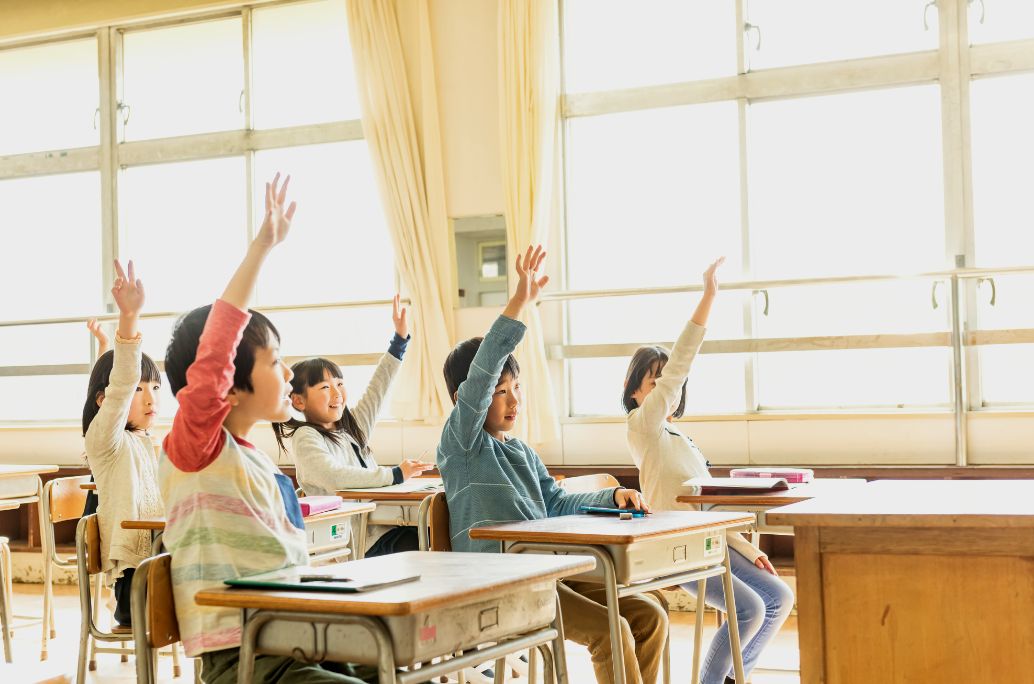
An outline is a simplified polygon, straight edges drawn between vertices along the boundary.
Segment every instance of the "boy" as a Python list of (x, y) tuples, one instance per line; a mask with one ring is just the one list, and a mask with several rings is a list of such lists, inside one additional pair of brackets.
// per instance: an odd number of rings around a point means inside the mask
[[(456, 551), (497, 552), (497, 543), (469, 538), (471, 527), (578, 513), (581, 505), (628, 507), (649, 510), (638, 491), (618, 488), (572, 495), (559, 488), (533, 449), (507, 434), (514, 426), (522, 400), (518, 365), (511, 353), (524, 335), (525, 326), (517, 320), (524, 307), (536, 301), (549, 276), (536, 277), (546, 254), (539, 245), (515, 261), (519, 282), (512, 298), (486, 336), (461, 342), (448, 356), (443, 372), (455, 406), (444, 427), (436, 461), (444, 481), (449, 510), (452, 548)], [(650, 596), (638, 595), (620, 599), (625, 679), (629, 684), (651, 684), (656, 681), (667, 630), (667, 611)], [(598, 683), (613, 682), (608, 620), (603, 585), (569, 580), (558, 587), (566, 637), (589, 647)]]

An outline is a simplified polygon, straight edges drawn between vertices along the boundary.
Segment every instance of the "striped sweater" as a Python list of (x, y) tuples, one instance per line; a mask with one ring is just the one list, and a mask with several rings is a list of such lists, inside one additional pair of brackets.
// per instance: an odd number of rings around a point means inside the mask
[(164, 441), (159, 466), (159, 482), (166, 509), (165, 544), (172, 556), (172, 583), (181, 637), (188, 657), (239, 646), (241, 634), (240, 610), (197, 606), (193, 598), (198, 591), (221, 586), (222, 580), (307, 562), (305, 533), (288, 518), (290, 512), (300, 524), (301, 514), (289, 480), (260, 449), (230, 434), (222, 425), (231, 408), (225, 399), (233, 383), (235, 352), (250, 315), (219, 300), (213, 306), (200, 339), (195, 361), (187, 371), (187, 385), (177, 395), (179, 406), (171, 431)]
[(444, 427), (437, 453), (437, 463), (444, 482), (450, 517), (450, 532), (453, 551), (498, 552), (498, 543), (487, 540), (470, 540), (469, 529), (484, 525), (565, 515), (577, 513), (581, 505), (615, 506), (614, 488), (579, 494), (568, 493), (557, 485), (534, 450), (519, 439), (509, 438), (504, 442), (496, 439), (482, 428), (506, 359), (523, 337), (525, 325), (513, 319), (501, 315), (488, 332), (473, 359), (466, 380), (458, 387), (457, 402)]

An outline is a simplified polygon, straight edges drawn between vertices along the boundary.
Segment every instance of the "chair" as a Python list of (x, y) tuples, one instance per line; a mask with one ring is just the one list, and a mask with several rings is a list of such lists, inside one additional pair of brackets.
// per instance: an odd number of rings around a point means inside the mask
[[(157, 681), (156, 674), (158, 649), (168, 645), (175, 649), (180, 638), (171, 580), (171, 557), (167, 552), (148, 559), (139, 565), (133, 577), (132, 590), (132, 615), (133, 635), (136, 657), (137, 681), (141, 684), (152, 684)], [(195, 682), (200, 682), (200, 659), (195, 659)]]
[[(53, 568), (76, 568), (76, 559), (75, 555), (62, 557), (58, 554), (55, 539), (55, 524), (82, 517), (88, 492), (82, 489), (80, 485), (90, 482), (90, 476), (77, 476), (52, 479), (44, 484), (40, 509), (40, 514), (43, 524), (41, 529), (43, 550), (43, 576), (44, 608), (42, 622), (42, 639), (41, 660), (46, 660), (48, 656), (48, 638), (56, 637), (56, 627), (54, 619), (53, 580)], [(101, 585), (98, 581), (97, 587), (99, 592)]]

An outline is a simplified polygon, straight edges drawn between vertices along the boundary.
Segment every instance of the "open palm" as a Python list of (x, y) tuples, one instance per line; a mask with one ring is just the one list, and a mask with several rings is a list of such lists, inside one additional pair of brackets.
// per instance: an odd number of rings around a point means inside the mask
[(544, 287), (549, 282), (549, 277), (544, 275), (540, 278), (538, 274), (546, 255), (541, 245), (529, 246), (523, 257), (519, 253), (516, 260), (516, 271), (518, 275), (518, 281), (513, 298), (523, 305), (536, 301)]
[(137, 314), (142, 309), (145, 299), (145, 294), (142, 281), (136, 277), (134, 264), (131, 259), (128, 263), (128, 274), (117, 259), (114, 263), (116, 277), (111, 291), (115, 302), (121, 312), (125, 314)]
[(285, 205), (290, 176), (286, 177), (282, 186), (279, 186), (280, 173), (277, 173), (272, 182), (265, 185), (265, 216), (255, 241), (260, 244), (270, 248), (282, 242), (288, 234), (296, 208), (296, 203), (292, 202), (285, 209)]

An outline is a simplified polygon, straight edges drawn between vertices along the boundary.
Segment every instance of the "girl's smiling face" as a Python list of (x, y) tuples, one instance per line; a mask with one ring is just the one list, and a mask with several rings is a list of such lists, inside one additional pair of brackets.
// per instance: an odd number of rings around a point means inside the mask
[(324, 375), (322, 381), (305, 388), (304, 393), (292, 393), (291, 398), (293, 407), (304, 414), (306, 421), (319, 425), (327, 429), (333, 429), (335, 425), (342, 417), (346, 404), (347, 395), (343, 378), (334, 377), (329, 369), (324, 369)]

